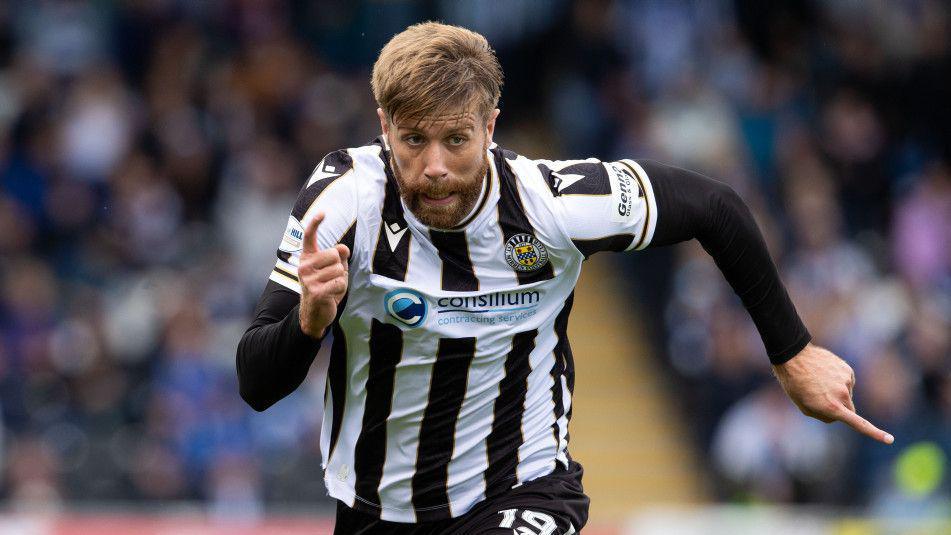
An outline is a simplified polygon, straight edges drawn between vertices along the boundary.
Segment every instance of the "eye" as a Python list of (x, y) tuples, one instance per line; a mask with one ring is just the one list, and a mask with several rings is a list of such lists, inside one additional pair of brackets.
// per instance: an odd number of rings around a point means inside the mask
[(464, 136), (456, 134), (449, 137), (448, 139), (448, 143), (453, 146), (460, 146), (466, 142), (467, 138)]
[(414, 146), (422, 145), (423, 141), (422, 137), (418, 134), (409, 134), (403, 137), (403, 141), (409, 145)]

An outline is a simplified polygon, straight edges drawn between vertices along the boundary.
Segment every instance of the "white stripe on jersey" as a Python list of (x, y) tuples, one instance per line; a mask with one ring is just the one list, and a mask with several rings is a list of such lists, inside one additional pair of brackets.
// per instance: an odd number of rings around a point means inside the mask
[[(551, 336), (545, 340), (549, 344), (535, 347), (530, 356), (531, 372), (529, 376), (529, 386), (522, 421), (522, 429), (525, 440), (519, 448), (518, 483), (530, 480), (553, 471), (557, 453), (556, 449), (558, 445), (552, 432), (552, 426), (555, 422), (553, 402), (551, 392), (553, 381), (550, 373), (555, 361), (552, 351), (555, 344), (555, 337)], [(547, 328), (553, 333), (553, 325)]]
[[(404, 351), (404, 356), (396, 372), (394, 383), (395, 387), (393, 399), (399, 403), (394, 403), (387, 424), (386, 458), (380, 488), (381, 504), (411, 504), (412, 498), (411, 479), (415, 470), (422, 411), (427, 404), (432, 373), (432, 363), (429, 359), (411, 355)], [(403, 344), (420, 348), (430, 346), (430, 354), (436, 354), (436, 340), (431, 338), (427, 339), (424, 331), (418, 330), (414, 332), (407, 332)], [(401, 508), (395, 505), (383, 509), (381, 519), (396, 521), (414, 513), (409, 505)], [(398, 515), (392, 514), (394, 509), (403, 509), (405, 513)]]
[(556, 459), (566, 467), (568, 466), (567, 449), (568, 415), (570, 412), (572, 403), (571, 394), (569, 390), (566, 375), (562, 374), (559, 379), (562, 384), (562, 389), (563, 411), (557, 422), (558, 443)]
[(483, 478), (487, 456), (486, 438), (491, 431), (494, 415), (493, 401), (499, 396), (499, 384), (504, 376), (504, 367), (506, 351), (498, 351), (489, 340), (479, 339), (476, 346), (477, 356), (469, 370), (466, 398), (460, 411), (455, 440), (455, 448), (458, 453), (449, 468), (449, 501), (460, 508), (464, 508), (484, 498), (485, 486)]
[[(322, 456), (326, 465), (324, 477), (325, 483), (331, 494), (353, 507), (355, 498), (353, 487), (354, 482), (352, 448), (361, 432), (366, 392), (364, 388), (368, 378), (368, 358), (354, 359), (352, 355), (368, 355), (367, 342), (369, 338), (369, 329), (358, 321), (350, 321), (342, 315), (343, 329), (346, 334), (347, 352), (347, 369), (346, 394), (343, 400), (344, 415), (333, 454), (322, 448)], [(322, 432), (332, 436), (331, 421), (325, 417)], [(339, 497), (334, 491), (340, 492)], [(334, 403), (339, 403), (335, 398)]]

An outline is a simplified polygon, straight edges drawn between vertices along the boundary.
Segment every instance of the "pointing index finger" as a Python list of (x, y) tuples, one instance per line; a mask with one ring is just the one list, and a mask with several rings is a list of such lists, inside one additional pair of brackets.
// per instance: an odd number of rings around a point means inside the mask
[(326, 215), (322, 212), (317, 212), (313, 218), (309, 221), (304, 233), (303, 246), (303, 254), (313, 253), (319, 251), (319, 247), (317, 243), (317, 230), (320, 224)]
[(891, 445), (894, 441), (894, 437), (890, 434), (878, 428), (862, 417), (855, 412), (845, 409), (839, 417), (839, 420), (845, 423), (857, 431), (883, 443)]

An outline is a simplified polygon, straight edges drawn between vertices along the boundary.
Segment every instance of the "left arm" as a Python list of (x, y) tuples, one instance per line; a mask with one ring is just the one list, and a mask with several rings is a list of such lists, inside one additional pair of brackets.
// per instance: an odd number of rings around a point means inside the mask
[(750, 211), (740, 197), (728, 186), (699, 174), (651, 161), (624, 160), (609, 162), (590, 160), (516, 160), (515, 165), (535, 164), (542, 179), (538, 189), (547, 188), (552, 196), (546, 198), (556, 221), (577, 251), (586, 258), (600, 251), (626, 251), (696, 239), (711, 256), (750, 314), (761, 336), (776, 375), (787, 394), (803, 413), (826, 422), (843, 421), (858, 431), (888, 444), (894, 439), (857, 415), (850, 395), (855, 381), (851, 368), (837, 356), (810, 343), (811, 337), (792, 304)]
[(648, 161), (641, 163), (651, 182), (657, 205), (657, 222), (651, 246), (665, 245), (696, 238), (713, 259), (750, 314), (762, 338), (776, 375), (787, 394), (804, 414), (825, 422), (842, 421), (862, 433), (887, 444), (894, 440), (891, 435), (879, 429), (857, 414), (852, 399), (855, 377), (851, 367), (833, 353), (810, 343), (811, 336), (802, 322), (783, 285), (760, 232), (747, 206), (729, 186), (696, 173)]
[(713, 259), (750, 314), (762, 338), (771, 362), (775, 365), (781, 365), (797, 355), (811, 341), (811, 336), (801, 320), (784, 287), (761, 234), (749, 209), (735, 191), (725, 184), (696, 173), (648, 161), (641, 163), (650, 178), (657, 204), (658, 220), (651, 246), (661, 246), (696, 239)]

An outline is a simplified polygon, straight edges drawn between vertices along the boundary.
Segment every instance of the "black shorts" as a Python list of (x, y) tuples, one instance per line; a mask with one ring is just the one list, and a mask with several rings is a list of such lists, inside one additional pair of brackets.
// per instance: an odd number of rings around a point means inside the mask
[(433, 522), (410, 524), (385, 521), (354, 510), (338, 500), (334, 535), (511, 535), (570, 535), (579, 532), (588, 519), (589, 498), (584, 494), (581, 482), (584, 469), (573, 460), (567, 470), (560, 465), (553, 473), (531, 481), (497, 496), (480, 502), (460, 517)]

